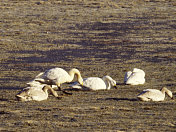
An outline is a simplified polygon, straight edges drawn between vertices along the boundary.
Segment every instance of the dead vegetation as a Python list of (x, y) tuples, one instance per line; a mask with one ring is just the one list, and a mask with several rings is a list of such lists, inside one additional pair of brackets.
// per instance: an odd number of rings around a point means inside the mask
[[(159, 89), (164, 86), (168, 87), (175, 95), (176, 92), (175, 87), (176, 49), (175, 45), (176, 41), (176, 16), (175, 14), (176, 4), (174, 0), (147, 0), (143, 1), (139, 0), (117, 0), (38, 0), (16, 0), (14, 1), (4, 0), (0, 2), (0, 49), (1, 53), (0, 60), (0, 108), (0, 131), (25, 131), (29, 130), (34, 131), (42, 130), (49, 131), (174, 131), (176, 127), (175, 110), (176, 108), (175, 101), (168, 98), (163, 102), (141, 102), (136, 100), (136, 95), (144, 89), (149, 88), (154, 88)], [(39, 102), (19, 102), (15, 100), (15, 95), (21, 88), (26, 87), (26, 83), (34, 78), (38, 73), (55, 66), (68, 70), (73, 67), (78, 68), (81, 72), (83, 77), (97, 76), (101, 77), (107, 74), (111, 76), (120, 84), (122, 84), (125, 72), (135, 67), (143, 69), (146, 73), (146, 85), (134, 86), (118, 85), (118, 89), (112, 89), (108, 91), (89, 91), (91, 92), (72, 91), (74, 96), (66, 96), (62, 100), (58, 100), (51, 96), (47, 101)], [(67, 84), (62, 87), (68, 88)]]

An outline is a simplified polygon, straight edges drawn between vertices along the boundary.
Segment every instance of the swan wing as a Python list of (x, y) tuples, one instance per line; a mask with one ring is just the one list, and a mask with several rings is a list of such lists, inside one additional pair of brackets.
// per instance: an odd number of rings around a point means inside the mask
[(53, 82), (57, 82), (56, 81), (60, 83), (62, 83), (67, 82), (67, 81), (69, 77), (69, 75), (64, 69), (60, 68), (54, 68), (50, 69), (44, 73), (45, 79), (52, 80)]
[(153, 101), (160, 101), (164, 100), (164, 96), (165, 97), (163, 93), (162, 95), (162, 92), (156, 89), (145, 89), (147, 90), (143, 90), (138, 96), (140, 98), (145, 98), (149, 99)]
[(145, 79), (143, 74), (136, 72), (134, 73), (132, 73), (128, 79), (127, 78), (126, 84), (136, 85), (140, 84), (144, 84), (145, 83)]
[(83, 84), (83, 86), (84, 86), (91, 89), (92, 90), (97, 90), (106, 89), (106, 84), (105, 83), (101, 78), (97, 77), (91, 77), (84, 79)]
[(46, 95), (42, 89), (39, 89), (35, 87), (26, 87), (28, 88), (24, 88), (21, 92), (17, 94), (17, 97), (20, 98), (24, 101), (29, 101), (33, 100), (40, 101), (46, 99)]
[(73, 88), (75, 88), (85, 90), (95, 90), (106, 89), (106, 87), (105, 83), (101, 78), (97, 77), (87, 77), (89, 78), (84, 78), (83, 81), (83, 86), (82, 86), (77, 82), (74, 83), (70, 86)]

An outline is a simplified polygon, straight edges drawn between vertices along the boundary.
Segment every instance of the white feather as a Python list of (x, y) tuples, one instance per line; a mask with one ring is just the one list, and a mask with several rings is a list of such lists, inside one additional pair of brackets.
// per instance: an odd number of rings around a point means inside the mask
[(134, 85), (144, 84), (145, 82), (145, 72), (144, 71), (140, 69), (134, 68), (132, 72), (130, 71), (125, 74), (124, 82), (125, 84)]
[(48, 86), (44, 86), (44, 87), (45, 88), (41, 89), (34, 87), (29, 87), (25, 88), (20, 92), (16, 95), (17, 99), (21, 101), (31, 101), (33, 100), (38, 101), (47, 100), (48, 96), (48, 90), (50, 90), (52, 94), (56, 97), (58, 97), (57, 93), (52, 88)]
[(165, 92), (169, 97), (173, 98), (172, 92), (171, 91), (164, 87), (160, 90), (154, 89), (146, 89), (141, 92), (137, 97), (139, 99), (143, 101), (164, 101), (165, 97)]
[(96, 77), (92, 77), (84, 78), (83, 81), (83, 86), (79, 86), (81, 85), (77, 82), (76, 82), (69, 86), (72, 87), (70, 88), (85, 90), (103, 90), (107, 89), (107, 90), (111, 88), (111, 86), (116, 86), (116, 81), (114, 80), (109, 76), (105, 76), (102, 78)]

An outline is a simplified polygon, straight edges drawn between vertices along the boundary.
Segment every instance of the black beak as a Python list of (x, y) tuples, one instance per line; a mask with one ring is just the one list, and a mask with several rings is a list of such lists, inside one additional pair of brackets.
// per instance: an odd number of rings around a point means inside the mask
[(117, 85), (115, 85), (114, 88), (117, 89)]

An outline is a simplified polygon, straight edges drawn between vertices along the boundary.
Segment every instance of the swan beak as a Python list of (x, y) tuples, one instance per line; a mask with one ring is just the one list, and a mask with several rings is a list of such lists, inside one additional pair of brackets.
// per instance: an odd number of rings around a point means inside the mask
[(173, 100), (174, 100), (174, 97), (170, 98)]
[(115, 83), (114, 88), (117, 89), (117, 85)]
[(82, 81), (81, 86), (83, 86), (83, 82)]

